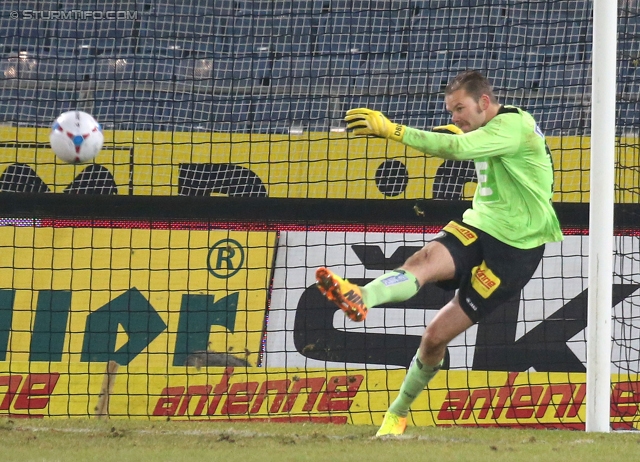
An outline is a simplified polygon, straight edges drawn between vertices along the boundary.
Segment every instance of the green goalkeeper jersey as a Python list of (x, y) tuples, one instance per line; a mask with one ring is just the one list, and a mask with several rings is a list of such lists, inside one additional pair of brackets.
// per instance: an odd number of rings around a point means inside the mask
[(551, 203), (553, 184), (553, 170), (552, 161), (543, 135), (532, 116), (519, 108), (504, 105), (495, 117), (484, 126), (469, 133), (454, 135), (423, 131), (407, 127), (401, 142), (418, 150), (444, 159), (465, 160), (474, 160), (478, 182), (471, 209), (464, 212), (463, 221), (516, 248), (530, 249), (548, 242), (555, 242), (563, 239), (558, 220)]

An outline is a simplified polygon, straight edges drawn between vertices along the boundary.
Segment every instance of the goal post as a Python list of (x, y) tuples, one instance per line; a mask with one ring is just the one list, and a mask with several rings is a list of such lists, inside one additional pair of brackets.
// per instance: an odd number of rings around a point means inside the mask
[(613, 255), (615, 168), (615, 137), (617, 4), (604, 0), (594, 0), (593, 15), (593, 68), (591, 144), (589, 246), (587, 357), (586, 432), (608, 432), (610, 427), (611, 373), (611, 338)]

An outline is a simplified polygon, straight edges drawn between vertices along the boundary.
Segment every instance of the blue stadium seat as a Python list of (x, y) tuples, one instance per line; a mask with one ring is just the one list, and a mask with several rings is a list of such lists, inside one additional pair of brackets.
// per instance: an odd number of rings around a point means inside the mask
[(365, 52), (382, 54), (387, 53), (397, 53), (402, 50), (403, 42), (403, 35), (396, 32), (402, 30), (398, 25), (398, 19), (391, 10), (366, 10), (357, 12), (329, 13), (322, 14), (319, 19), (316, 53), (327, 54), (332, 52), (345, 53)]
[(357, 71), (357, 61), (348, 57), (319, 55), (310, 59), (310, 74), (311, 80), (310, 85), (310, 89), (313, 93), (327, 95), (341, 95), (349, 92), (354, 82), (353, 74)]
[(78, 56), (79, 58), (94, 57), (110, 57), (121, 58), (133, 56), (135, 54), (137, 41), (129, 37), (130, 38), (85, 38), (81, 39), (67, 38), (58, 39), (54, 42), (59, 49), (64, 48), (64, 52), (60, 52), (59, 56), (67, 57), (68, 56)]
[(94, 115), (104, 126), (120, 129), (134, 129), (138, 130), (149, 129), (159, 129), (166, 128), (171, 121), (169, 108), (172, 106), (173, 93), (161, 92), (124, 90), (104, 90), (95, 92)]
[(563, 98), (554, 97), (551, 93), (548, 95), (542, 90), (538, 97), (532, 98), (528, 98), (522, 101), (521, 107), (531, 113), (546, 136), (569, 135), (580, 135), (587, 134), (590, 126), (590, 110), (589, 103), (571, 97)]
[(168, 38), (142, 37), (135, 42), (133, 48), (136, 55), (150, 57), (173, 57), (177, 58), (196, 57), (213, 57), (222, 55), (222, 48), (221, 43), (212, 38), (206, 37), (199, 40)]
[(544, 60), (544, 56), (534, 52), (529, 53), (519, 52), (509, 52), (501, 55), (502, 65), (505, 69), (505, 86), (509, 89), (536, 89), (540, 87), (544, 84), (542, 80), (543, 76)]
[(16, 121), (19, 125), (38, 126), (50, 126), (57, 117), (63, 112), (70, 110), (75, 109), (77, 105), (74, 96), (74, 92), (66, 91), (46, 90), (42, 89), (40, 90), (19, 90), (16, 97), (17, 109), (15, 113)]
[(429, 17), (415, 17), (412, 21), (409, 34), (408, 47), (409, 52), (430, 52), (460, 50), (465, 50), (470, 48), (482, 48), (488, 42), (489, 34), (489, 30), (488, 26), (480, 26), (472, 25), (468, 26), (452, 27), (437, 23), (435, 25)]
[(234, 18), (232, 27), (226, 38), (226, 42), (230, 53), (237, 56), (250, 55), (258, 53), (271, 52), (278, 53), (282, 55), (298, 55), (309, 54), (311, 50), (311, 20), (309, 16), (298, 16), (286, 17), (282, 16), (278, 17), (259, 16)]
[(550, 64), (565, 64), (581, 63), (590, 60), (590, 56), (587, 55), (585, 45), (581, 43), (565, 43), (561, 44), (545, 45), (528, 47), (529, 52), (537, 54), (544, 57), (544, 62)]
[(640, 93), (640, 67), (633, 61), (623, 60), (620, 61), (618, 66), (617, 89), (618, 94), (622, 99), (637, 98)]
[(0, 94), (0, 122), (5, 123), (12, 123), (17, 121), (18, 95), (18, 89), (4, 89)]
[(592, 18), (593, 0), (560, 0), (562, 1), (549, 2), (550, 18), (556, 18), (565, 19), (569, 21), (587, 21)]
[(625, 100), (617, 102), (616, 113), (616, 119), (617, 131), (622, 134), (631, 132), (633, 133), (637, 133), (638, 126), (640, 126), (640, 103), (636, 100)]
[(174, 65), (174, 73), (176, 82), (195, 82), (205, 84), (211, 84), (213, 78), (214, 60), (210, 58), (195, 58), (185, 58), (181, 59), (176, 59)]
[(253, 118), (251, 126), (252, 132), (261, 133), (286, 134), (293, 128), (297, 126), (299, 130), (308, 125), (308, 121), (301, 118), (293, 118), (291, 112), (291, 102), (289, 99), (283, 100), (273, 100), (261, 98), (254, 102), (254, 109)]
[(96, 81), (111, 81), (134, 80), (136, 75), (135, 70), (134, 59), (125, 57), (118, 58), (114, 57), (101, 57), (96, 59), (95, 74)]
[(0, 3), (0, 13), (2, 16), (13, 11), (26, 10), (38, 10), (49, 11), (57, 9), (60, 2), (59, 0), (5, 0)]
[(194, 96), (193, 99), (173, 102), (172, 119), (174, 123), (185, 124), (191, 123), (199, 127), (208, 127), (211, 131), (238, 132), (246, 132), (249, 127), (251, 104), (250, 98), (232, 97), (224, 97), (208, 96), (200, 98)]
[[(336, 113), (332, 110), (332, 104), (330, 98), (322, 97), (314, 97), (309, 100), (309, 129), (313, 131), (324, 131), (335, 126), (342, 126), (343, 122), (342, 119), (344, 115), (342, 112)], [(303, 106), (305, 112), (306, 114), (306, 107)]]
[(470, 7), (478, 7), (483, 5), (481, 4), (495, 4), (506, 3), (507, 0), (456, 0), (414, 0), (410, 3), (422, 13), (426, 10), (428, 11), (433, 9)]
[(49, 39), (51, 45), (50, 50), (52, 55), (57, 56), (62, 58), (69, 57), (77, 56), (78, 52), (78, 40), (75, 38), (69, 38), (53, 37)]
[(225, 17), (219, 17), (212, 14), (190, 14), (186, 15), (177, 13), (165, 12), (160, 12), (153, 14), (143, 14), (140, 23), (140, 36), (145, 37), (168, 38), (183, 38), (198, 39), (206, 37), (214, 37), (224, 35), (229, 18)]
[(243, 1), (235, 2), (239, 10), (243, 11), (250, 12), (254, 15), (261, 15), (266, 16), (273, 15), (306, 14), (311, 14), (314, 10), (314, 4), (318, 3), (317, 1), (309, 0), (241, 0)]
[[(178, 2), (174, 0), (155, 0), (155, 13), (162, 15), (166, 15), (182, 17), (191, 17), (217, 14), (221, 13), (226, 14), (233, 14), (233, 0), (217, 0), (214, 2)], [(225, 6), (230, 9), (225, 11)]]
[(505, 90), (509, 89), (507, 84), (506, 71), (503, 61), (495, 59), (488, 59), (487, 64), (486, 75), (490, 81), (495, 91)]
[(584, 95), (590, 92), (591, 80), (591, 63), (581, 63), (577, 64), (573, 64), (568, 64), (552, 65), (544, 67), (544, 73), (542, 79), (545, 88), (552, 89), (557, 88), (564, 95), (570, 95), (577, 96)]
[(0, 39), (0, 56), (17, 56), (18, 53), (25, 52), (31, 55), (35, 56), (52, 53), (52, 49), (53, 47), (51, 39), (47, 38), (19, 37), (21, 36), (2, 36)]
[[(370, 95), (385, 94), (394, 95), (398, 95), (417, 92), (422, 93), (426, 91), (426, 84), (427, 72), (418, 72), (414, 74), (410, 74), (409, 69), (409, 64), (407, 58), (400, 58), (394, 57), (384, 59), (380, 58), (366, 60), (361, 68), (362, 72), (355, 78), (355, 86)], [(420, 77), (424, 78), (424, 85), (421, 85)]]
[(175, 60), (171, 58), (137, 58), (134, 63), (134, 75), (136, 80), (143, 81), (173, 81), (174, 77), (174, 70)]
[(553, 15), (551, 8), (550, 2), (523, 2), (509, 5), (507, 10), (508, 22), (512, 26), (527, 24), (545, 24), (552, 18), (559, 20), (564, 18)]
[(454, 69), (459, 71), (464, 70), (476, 70), (485, 72), (488, 67), (488, 63), (491, 56), (491, 53), (485, 50), (468, 50), (457, 52), (451, 54), (451, 64)]
[(96, 21), (80, 21), (68, 19), (61, 19), (55, 21), (53, 36), (61, 38), (88, 38), (96, 36)]
[[(10, 18), (8, 14), (0, 16), (0, 29), (4, 37), (11, 37), (32, 38), (32, 39), (48, 37), (52, 35), (51, 21), (45, 21), (37, 19), (26, 19), (22, 18), (18, 20)], [(22, 11), (26, 8), (20, 7), (14, 11)], [(36, 8), (34, 9), (38, 10), (41, 8)]]
[(38, 78), (44, 80), (74, 81), (77, 82), (90, 81), (95, 79), (95, 60), (92, 58), (81, 59), (75, 58), (55, 58), (57, 59), (45, 60), (41, 59), (38, 68)]
[(284, 58), (274, 60), (272, 70), (272, 85), (282, 89), (282, 92), (288, 92), (288, 88), (308, 89), (311, 84), (311, 65), (312, 59), (309, 57), (282, 57)]

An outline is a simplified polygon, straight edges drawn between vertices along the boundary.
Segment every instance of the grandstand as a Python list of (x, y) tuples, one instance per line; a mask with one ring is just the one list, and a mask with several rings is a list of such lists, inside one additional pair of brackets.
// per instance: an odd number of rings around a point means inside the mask
[[(341, 118), (346, 108), (367, 105), (383, 111), (411, 126), (437, 125), (447, 121), (440, 98), (444, 83), (459, 70), (470, 68), (485, 71), (493, 80), (498, 93), (506, 103), (521, 105), (534, 113), (546, 134), (584, 134), (589, 129), (591, 40), (591, 2), (584, 0), (557, 1), (459, 0), (448, 2), (421, 0), (275, 0), (187, 2), (169, 0), (75, 1), (4, 1), (0, 7), (0, 122), (23, 125), (49, 125), (56, 114), (71, 108), (86, 109), (108, 128), (139, 130), (184, 130), (233, 132), (287, 133), (291, 130), (324, 131), (342, 126)], [(636, 116), (639, 17), (633, 10), (621, 15), (620, 53), (621, 93), (625, 102), (619, 108), (619, 127), (632, 122)], [(104, 11), (118, 9), (119, 20), (49, 19), (55, 11)], [(30, 10), (40, 12), (39, 20), (23, 13)], [(10, 13), (19, 11), (20, 17), (14, 20)]]

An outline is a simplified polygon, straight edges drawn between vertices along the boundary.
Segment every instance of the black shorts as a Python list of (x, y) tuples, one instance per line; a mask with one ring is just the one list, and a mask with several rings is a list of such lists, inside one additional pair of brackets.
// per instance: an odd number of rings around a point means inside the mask
[(519, 295), (522, 289), (530, 279), (541, 261), (544, 251), (544, 245), (531, 249), (519, 249), (506, 244), (479, 229), (460, 222), (452, 221), (433, 239), (445, 245), (454, 260), (455, 268), (454, 280), (440, 281), (435, 285), (446, 290), (460, 289), (458, 293), (460, 305), (473, 322), (477, 322), (515, 295)]

